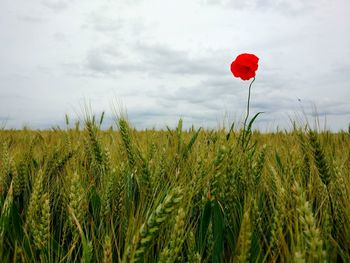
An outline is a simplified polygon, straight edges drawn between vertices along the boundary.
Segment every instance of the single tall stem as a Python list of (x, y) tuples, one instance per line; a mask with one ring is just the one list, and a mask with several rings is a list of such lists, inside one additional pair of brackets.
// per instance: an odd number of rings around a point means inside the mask
[(251, 87), (254, 81), (255, 81), (255, 76), (249, 86), (248, 100), (247, 105), (247, 110), (246, 117), (245, 117), (243, 130), (242, 141), (243, 150), (245, 151), (244, 144), (245, 144), (246, 128), (246, 124), (249, 116), (250, 104), (251, 91)]
[(244, 131), (246, 128), (246, 123), (248, 119), (249, 115), (250, 105), (251, 89), (251, 87), (254, 81), (255, 81), (255, 76), (249, 86), (248, 100), (247, 105), (247, 112), (244, 122)]

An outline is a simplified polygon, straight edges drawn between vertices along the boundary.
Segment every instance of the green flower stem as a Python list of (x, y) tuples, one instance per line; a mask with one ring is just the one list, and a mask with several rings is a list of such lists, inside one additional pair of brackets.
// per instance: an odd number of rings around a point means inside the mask
[(251, 89), (251, 87), (254, 81), (255, 81), (255, 76), (249, 86), (248, 100), (247, 105), (247, 112), (244, 123), (244, 131), (246, 127), (246, 123), (247, 121), (249, 116), (250, 106)]
[(246, 116), (244, 121), (243, 132), (242, 141), (242, 145), (244, 144), (246, 133), (246, 124), (249, 116), (250, 108), (250, 103), (251, 91), (251, 87), (254, 81), (255, 81), (255, 76), (249, 86), (248, 98), (247, 105), (247, 111)]

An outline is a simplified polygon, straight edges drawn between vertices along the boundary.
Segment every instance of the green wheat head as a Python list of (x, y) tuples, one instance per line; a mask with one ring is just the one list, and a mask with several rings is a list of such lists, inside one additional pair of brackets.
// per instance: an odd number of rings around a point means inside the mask
[(175, 188), (166, 196), (164, 200), (150, 215), (145, 223), (141, 227), (139, 234), (139, 240), (136, 247), (136, 250), (133, 262), (142, 262), (144, 254), (148, 251), (147, 250), (159, 231), (161, 225), (165, 222), (168, 217), (175, 209), (177, 204), (181, 201), (182, 197), (182, 192), (180, 188)]

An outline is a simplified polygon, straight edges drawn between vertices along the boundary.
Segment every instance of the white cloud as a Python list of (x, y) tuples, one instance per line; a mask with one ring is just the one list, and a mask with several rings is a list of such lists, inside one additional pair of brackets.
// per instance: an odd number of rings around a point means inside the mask
[(252, 112), (265, 111), (258, 123), (259, 127), (288, 126), (290, 113), (301, 111), (301, 107), (312, 117), (314, 104), (320, 113), (328, 116), (328, 123), (335, 129), (347, 127), (350, 117), (350, 107), (347, 102), (350, 97), (349, 83), (350, 57), (350, 25), (347, 12), (350, 6), (347, 0), (323, 1), (262, 0), (238, 1), (229, 0), (167, 1), (161, 0), (107, 1), (54, 1), (44, 0), (36, 3), (19, 5), (15, 1), (6, 3), (0, 11), (3, 23), (0, 24), (0, 124), (5, 118), (9, 127), (20, 127), (24, 122), (46, 128), (63, 121), (65, 113), (76, 112), (83, 100), (90, 100), (97, 111), (108, 110), (114, 98), (120, 98), (128, 110), (131, 121), (138, 127), (159, 127), (176, 122), (181, 115), (187, 125), (216, 126), (226, 114), (240, 118), (244, 117), (248, 83), (233, 78), (229, 70), (230, 63), (240, 52), (256, 53), (260, 58), (259, 70), (252, 91)]

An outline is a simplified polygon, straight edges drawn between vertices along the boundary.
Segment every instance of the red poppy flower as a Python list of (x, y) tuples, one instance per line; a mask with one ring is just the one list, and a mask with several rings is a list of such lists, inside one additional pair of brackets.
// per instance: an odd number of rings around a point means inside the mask
[(258, 64), (259, 58), (253, 54), (250, 54), (244, 53), (239, 55), (238, 55), (236, 59), (232, 62), (231, 67), (231, 71), (234, 76), (243, 80), (248, 80), (256, 76), (256, 71), (258, 68)]

